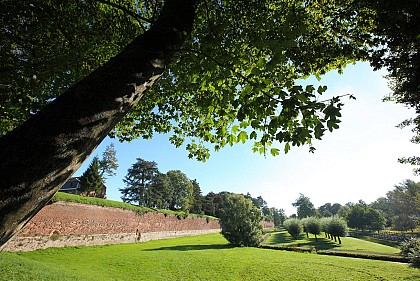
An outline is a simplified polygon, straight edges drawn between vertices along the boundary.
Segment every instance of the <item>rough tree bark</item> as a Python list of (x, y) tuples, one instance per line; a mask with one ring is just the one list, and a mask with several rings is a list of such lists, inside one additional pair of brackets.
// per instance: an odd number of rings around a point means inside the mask
[(167, 0), (156, 23), (146, 32), (133, 40), (123, 51), (83, 80), (77, 83), (44, 109), (15, 130), (0, 139), (0, 248), (38, 212), (73, 174), (100, 143), (121, 118), (136, 104), (140, 101), (145, 92), (159, 79), (175, 50), (181, 47), (191, 32), (195, 15), (195, 6), (199, 0)]

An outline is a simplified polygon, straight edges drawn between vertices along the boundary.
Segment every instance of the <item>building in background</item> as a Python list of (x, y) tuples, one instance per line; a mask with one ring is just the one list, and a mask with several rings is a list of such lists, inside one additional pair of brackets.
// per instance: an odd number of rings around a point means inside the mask
[(80, 191), (81, 187), (80, 177), (72, 177), (61, 187), (59, 191), (62, 192), (79, 195), (100, 198), (106, 198), (106, 187), (103, 183), (102, 187), (101, 192), (97, 194), (96, 192), (90, 192)]

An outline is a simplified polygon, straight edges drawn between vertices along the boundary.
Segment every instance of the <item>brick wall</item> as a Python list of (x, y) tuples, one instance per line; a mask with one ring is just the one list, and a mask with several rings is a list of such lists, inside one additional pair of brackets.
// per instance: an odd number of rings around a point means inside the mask
[(139, 241), (201, 234), (220, 231), (219, 221), (203, 218), (179, 218), (173, 215), (167, 215), (150, 212), (142, 214), (127, 210), (74, 203), (57, 202), (46, 206), (28, 222), (26, 226), (10, 241), (6, 244), (3, 250), (10, 251), (27, 251), (41, 248), (66, 246), (87, 245), (98, 245), (120, 243), (131, 243)]

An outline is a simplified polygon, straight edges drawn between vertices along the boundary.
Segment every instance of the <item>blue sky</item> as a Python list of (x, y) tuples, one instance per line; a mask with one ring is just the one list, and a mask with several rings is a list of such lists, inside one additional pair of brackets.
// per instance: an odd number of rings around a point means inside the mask
[(151, 140), (137, 140), (130, 143), (123, 143), (107, 138), (94, 152), (74, 176), (80, 176), (96, 154), (100, 157), (106, 146), (113, 142), (116, 148), (119, 167), (116, 176), (107, 179), (107, 198), (113, 200), (120, 200), (119, 188), (124, 187), (123, 179), (131, 165), (136, 162), (137, 157), (157, 162), (159, 170), (164, 173), (170, 170), (181, 170), (191, 179), (197, 179), (203, 193), (226, 191), (241, 193), (250, 192), (253, 197), (262, 196), (270, 207), (283, 208), (289, 216), (297, 211), (291, 205), (301, 193), (309, 197), (316, 207), (328, 202), (344, 204), (349, 201), (354, 202), (362, 199), (368, 203), (384, 195), (396, 185), (406, 179), (420, 180), (413, 175), (411, 166), (398, 163), (397, 157), (419, 155), (419, 148), (408, 140), (413, 136), (409, 128), (401, 129), (394, 127), (406, 118), (414, 117), (414, 111), (390, 102), (382, 102), (381, 98), (390, 93), (384, 71), (373, 72), (366, 62), (347, 66), (342, 75), (333, 72), (326, 74), (320, 82), (314, 79), (302, 82), (306, 84), (327, 85), (328, 89), (324, 98), (346, 94), (353, 94), (357, 100), (343, 99), (345, 105), (342, 111), (342, 122), (339, 129), (325, 135), (322, 141), (315, 141), (316, 150), (314, 154), (308, 152), (308, 147), (293, 148), (288, 154), (274, 157), (253, 153), (251, 149), (253, 143), (239, 144), (212, 153), (210, 159), (204, 163), (188, 158), (188, 152), (183, 148), (176, 148), (169, 143), (167, 135), (157, 135)]

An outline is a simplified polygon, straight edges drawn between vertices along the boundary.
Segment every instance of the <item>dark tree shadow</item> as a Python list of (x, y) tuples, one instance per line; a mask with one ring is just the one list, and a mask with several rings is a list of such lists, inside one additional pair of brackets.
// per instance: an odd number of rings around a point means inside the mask
[(181, 251), (202, 250), (208, 250), (212, 249), (217, 250), (234, 248), (235, 246), (234, 245), (226, 244), (212, 244), (208, 245), (188, 245), (172, 246), (149, 249), (144, 250), (147, 251), (157, 251), (162, 250)]

